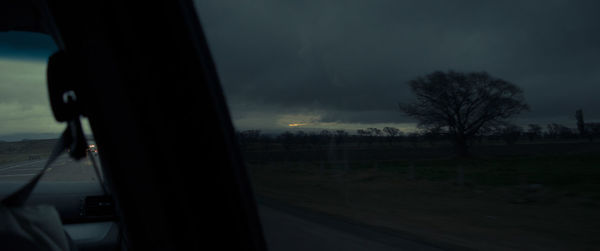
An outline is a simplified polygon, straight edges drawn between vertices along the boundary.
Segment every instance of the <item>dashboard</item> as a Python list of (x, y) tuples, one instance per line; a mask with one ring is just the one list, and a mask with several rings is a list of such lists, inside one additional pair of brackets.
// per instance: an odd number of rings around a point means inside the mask
[[(117, 222), (112, 199), (104, 194), (102, 188), (98, 182), (39, 182), (27, 202), (27, 205), (53, 205), (59, 213), (65, 229), (79, 250), (123, 250), (121, 247), (120, 230)], [(24, 185), (24, 183), (14, 182), (4, 182), (0, 184), (0, 196), (4, 198)]]

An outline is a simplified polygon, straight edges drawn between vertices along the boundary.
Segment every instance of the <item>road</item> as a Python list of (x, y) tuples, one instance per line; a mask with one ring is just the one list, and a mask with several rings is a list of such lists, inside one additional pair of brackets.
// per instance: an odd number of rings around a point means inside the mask
[(417, 237), (355, 223), (315, 212), (281, 205), (272, 201), (266, 201), (259, 198), (258, 203), (259, 213), (265, 237), (269, 250), (287, 250), (291, 251), (302, 250), (368, 250), (373, 251), (396, 250), (462, 250), (462, 248), (440, 243), (433, 244), (422, 241)]
[[(451, 249), (425, 243), (409, 236), (396, 234), (392, 232), (357, 224), (314, 212), (288, 206), (264, 199), (259, 199), (258, 208), (267, 244), (270, 250), (286, 250), (290, 251), (301, 250), (368, 250), (373, 251), (396, 250), (444, 250)], [(70, 159), (66, 154), (56, 160), (47, 171), (42, 181), (93, 181), (98, 180), (91, 162), (88, 158), (78, 161)], [(0, 166), (0, 182), (26, 182), (40, 172), (46, 160), (42, 159), (4, 165)]]
[[(46, 172), (41, 181), (95, 181), (97, 179), (91, 160), (87, 158), (77, 161), (69, 158), (67, 154), (63, 154), (53, 163)], [(31, 179), (41, 171), (47, 159), (41, 159), (39, 160), (34, 160), (8, 164), (0, 165), (0, 182), (25, 182)]]

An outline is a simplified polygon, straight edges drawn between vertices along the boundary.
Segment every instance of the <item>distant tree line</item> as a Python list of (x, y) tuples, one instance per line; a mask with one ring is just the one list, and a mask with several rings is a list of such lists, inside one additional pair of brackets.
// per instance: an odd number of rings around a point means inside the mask
[(277, 135), (261, 134), (261, 130), (249, 130), (236, 133), (240, 144), (246, 150), (253, 145), (267, 149), (278, 144), (288, 150), (294, 148), (313, 148), (326, 145), (354, 144), (359, 147), (367, 147), (377, 143), (378, 145), (387, 144), (391, 145), (401, 143), (415, 147), (429, 143), (433, 145), (443, 142), (452, 144), (458, 157), (470, 157), (469, 147), (482, 142), (499, 141), (511, 145), (519, 141), (560, 140), (586, 140), (593, 141), (600, 137), (600, 123), (586, 123), (581, 108), (574, 114), (577, 122), (575, 129), (555, 122), (546, 125), (530, 124), (524, 127), (510, 123), (510, 118), (530, 109), (525, 100), (522, 89), (512, 83), (492, 76), (485, 72), (476, 72), (464, 73), (452, 71), (445, 72), (436, 71), (407, 82), (415, 98), (412, 102), (398, 104), (401, 112), (417, 121), (418, 131), (405, 132), (393, 127), (359, 129), (351, 133), (344, 130), (323, 130), (319, 132), (287, 131)]
[[(444, 142), (450, 142), (454, 139), (452, 134), (440, 128), (408, 132), (404, 132), (397, 128), (390, 127), (372, 128), (359, 129), (352, 133), (342, 129), (334, 130), (322, 130), (318, 132), (307, 132), (300, 130), (292, 132), (288, 131), (275, 135), (271, 134), (262, 134), (260, 130), (247, 130), (237, 132), (237, 138), (240, 144), (244, 148), (254, 144), (268, 149), (270, 145), (278, 144), (286, 150), (295, 149), (309, 149), (321, 146), (348, 144), (354, 144), (359, 147), (367, 147), (377, 144), (391, 145), (404, 144), (411, 146), (416, 146), (420, 143), (432, 145)], [(544, 126), (537, 124), (530, 124), (524, 127), (512, 124), (505, 124), (484, 128), (472, 138), (470, 144), (481, 144), (485, 142), (501, 142), (508, 145), (512, 145), (519, 141), (532, 142), (546, 140), (571, 140), (582, 139), (593, 141), (600, 138), (600, 123), (584, 123), (584, 132), (580, 128), (570, 128), (561, 124), (551, 123)]]

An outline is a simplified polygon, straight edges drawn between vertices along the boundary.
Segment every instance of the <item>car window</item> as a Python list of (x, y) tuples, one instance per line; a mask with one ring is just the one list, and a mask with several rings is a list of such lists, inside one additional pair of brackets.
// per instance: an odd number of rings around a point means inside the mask
[[(383, 229), (442, 248), (457, 247), (484, 250), (524, 249), (549, 250), (589, 250), (598, 248), (600, 229), (600, 91), (600, 47), (598, 3), (587, 1), (299, 1), (263, 0), (259, 1), (196, 1), (196, 7), (213, 56), (236, 130), (237, 136), (264, 220), (277, 207), (281, 214), (300, 210), (325, 222), (344, 221), (366, 228)], [(271, 246), (286, 247), (269, 241), (270, 237), (283, 234), (268, 227), (274, 224), (284, 224), (280, 221), (264, 222), (267, 241)], [(340, 240), (338, 250), (347, 246)], [(342, 227), (349, 233), (354, 228)]]
[[(0, 182), (16, 182), (23, 183), (29, 180), (41, 170), (53, 147), (66, 125), (55, 120), (51, 110), (47, 92), (46, 79), (46, 68), (49, 56), (58, 49), (51, 37), (44, 34), (28, 32), (0, 32), (0, 178)], [(73, 181), (97, 181), (90, 157), (77, 162), (71, 159), (64, 153), (50, 168), (40, 182)], [(89, 136), (90, 146), (89, 157), (95, 156), (97, 152), (93, 138)], [(90, 135), (89, 125), (85, 129), (86, 134)], [(89, 124), (84, 120), (83, 125)]]

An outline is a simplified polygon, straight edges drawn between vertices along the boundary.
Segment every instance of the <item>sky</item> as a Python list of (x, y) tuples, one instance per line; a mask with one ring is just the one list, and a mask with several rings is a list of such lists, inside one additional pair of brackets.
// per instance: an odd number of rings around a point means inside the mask
[(55, 121), (50, 110), (46, 84), (46, 67), (48, 57), (56, 50), (56, 46), (50, 37), (46, 35), (27, 32), (0, 32), (0, 140), (12, 141), (24, 139), (49, 138), (56, 138), (65, 126)]
[(515, 118), (512, 122), (523, 125), (530, 123), (561, 123), (575, 128), (574, 112), (582, 108), (587, 121), (600, 120), (600, 62), (599, 1), (439, 1), (361, 0), (304, 1), (260, 0), (216, 1), (197, 1), (196, 6), (207, 37), (236, 126), (240, 129), (287, 130), (290, 124), (304, 124), (294, 129), (325, 128), (347, 128), (352, 129), (390, 125), (409, 130), (414, 127), (415, 121), (399, 112), (398, 103), (411, 101), (413, 97), (406, 84), (410, 80), (438, 70), (451, 70), (467, 72), (482, 71), (520, 86), (531, 109)]
[[(235, 126), (239, 130), (258, 129), (264, 131), (343, 129), (353, 132), (361, 128), (393, 126), (408, 132), (415, 129), (415, 121), (398, 110), (398, 102), (410, 102), (413, 98), (406, 83), (410, 80), (437, 70), (451, 70), (469, 72), (482, 71), (520, 86), (531, 110), (515, 117), (513, 122), (521, 125), (559, 123), (575, 128), (574, 110), (583, 109), (586, 121), (600, 121), (600, 62), (599, 1), (569, 1), (557, 0), (535, 1), (482, 1), (320, 0), (306, 1), (288, 0), (242, 0), (232, 1), (206, 0), (195, 3), (209, 43)], [(50, 110), (45, 87), (45, 69), (48, 56), (57, 49), (49, 36), (20, 32), (0, 33), (0, 140), (11, 135), (18, 137), (34, 133), (58, 134), (64, 126), (54, 121)]]

